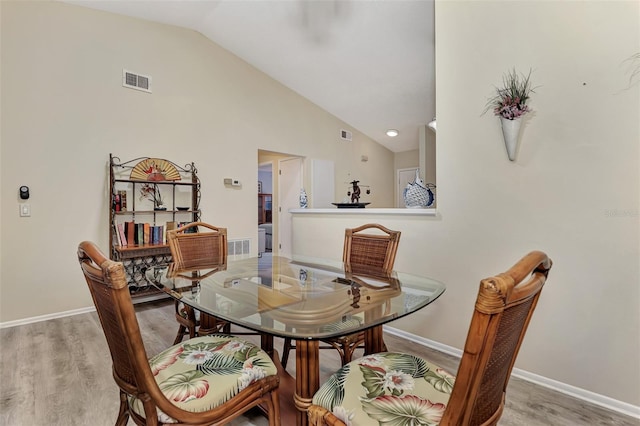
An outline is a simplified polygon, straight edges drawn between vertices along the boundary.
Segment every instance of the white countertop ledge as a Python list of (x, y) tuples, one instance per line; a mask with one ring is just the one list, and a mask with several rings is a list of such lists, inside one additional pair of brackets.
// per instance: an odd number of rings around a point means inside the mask
[(299, 208), (287, 210), (292, 214), (315, 214), (348, 215), (393, 215), (416, 216), (436, 216), (437, 213), (435, 208), (339, 208)]

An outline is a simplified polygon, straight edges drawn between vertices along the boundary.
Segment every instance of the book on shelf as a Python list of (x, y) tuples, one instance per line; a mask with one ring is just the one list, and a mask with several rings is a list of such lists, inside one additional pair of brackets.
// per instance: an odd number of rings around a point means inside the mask
[(118, 246), (122, 246), (121, 239), (118, 230), (117, 225), (114, 224), (113, 228), (112, 237), (114, 243), (111, 243)]
[(150, 239), (151, 233), (150, 235), (151, 227), (149, 223), (143, 223), (144, 235), (143, 243), (146, 244), (150, 244), (151, 242), (151, 237)]
[(163, 244), (163, 226), (159, 225), (155, 225), (151, 227), (151, 244)]
[(127, 246), (127, 240), (124, 228), (124, 223), (118, 223), (117, 226), (117, 233), (120, 247), (121, 246)]
[(132, 221), (129, 221), (125, 222), (125, 232), (127, 239), (129, 245), (132, 245), (136, 243), (135, 232), (135, 223)]
[(145, 244), (144, 243), (144, 224), (140, 223), (136, 223), (135, 225), (136, 233), (136, 238), (135, 243), (139, 245)]
[(124, 190), (122, 190), (121, 193), (121, 211), (127, 211), (127, 192)]
[(167, 225), (153, 225), (149, 223), (136, 223), (132, 221), (128, 221), (114, 225), (114, 241), (120, 246), (147, 245), (160, 245), (165, 244), (165, 228), (172, 228), (174, 222), (167, 222)]

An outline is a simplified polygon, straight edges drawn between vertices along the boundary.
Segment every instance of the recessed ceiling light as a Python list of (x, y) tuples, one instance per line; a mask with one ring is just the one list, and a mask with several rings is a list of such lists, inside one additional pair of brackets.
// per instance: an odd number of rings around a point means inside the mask
[(388, 129), (386, 133), (389, 137), (395, 137), (399, 134), (398, 130), (392, 129)]

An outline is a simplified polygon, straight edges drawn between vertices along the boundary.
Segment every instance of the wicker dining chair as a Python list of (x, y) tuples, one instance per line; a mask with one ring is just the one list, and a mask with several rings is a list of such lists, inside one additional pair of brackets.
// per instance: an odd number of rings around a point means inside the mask
[[(193, 222), (167, 232), (167, 240), (173, 260), (173, 265), (176, 270), (193, 270), (199, 268), (214, 268), (221, 269), (226, 266), (227, 258), (227, 229), (218, 227), (202, 222)], [(189, 338), (218, 333), (230, 333), (230, 324), (205, 313), (199, 312), (181, 302), (175, 300), (175, 317), (179, 327), (174, 344), (179, 343), (188, 334)], [(201, 228), (206, 229), (204, 233)]]
[(481, 281), (462, 357), (455, 377), (428, 361), (406, 353), (382, 353), (370, 355), (345, 365), (325, 382), (315, 394), (307, 413), (312, 426), (343, 426), (348, 422), (352, 426), (376, 424), (378, 419), (395, 419), (399, 425), (403, 418), (411, 420), (411, 424), (438, 424), (442, 426), (496, 425), (504, 409), (507, 386), (518, 352), (552, 264), (546, 253), (535, 251), (525, 256), (506, 272)]
[[(385, 274), (392, 271), (400, 238), (402, 232), (390, 230), (379, 224), (366, 224), (358, 227), (345, 229), (345, 234), (343, 252), (343, 262), (345, 266), (345, 272), (352, 273), (361, 273), (366, 275)], [(363, 346), (365, 336), (364, 332), (362, 332), (334, 338), (323, 339), (324, 345), (320, 345), (320, 349), (336, 349), (340, 356), (342, 366), (352, 360), (354, 351), (358, 348)], [(290, 338), (285, 338), (284, 341), (281, 362), (284, 368), (286, 368), (290, 351), (295, 348)], [(373, 229), (378, 229), (372, 234)]]
[[(202, 222), (192, 222), (167, 232), (167, 242), (170, 248), (174, 265), (178, 268), (185, 269), (196, 268), (209, 265), (216, 262), (222, 263), (226, 263), (227, 251), (227, 229), (218, 227)], [(201, 228), (205, 229), (204, 233)]]
[[(394, 264), (397, 250), (401, 234), (401, 232), (390, 230), (383, 226), (378, 224), (366, 224), (359, 227), (345, 230), (345, 236), (343, 252), (343, 261), (347, 267), (348, 272), (353, 268), (365, 269), (368, 268), (381, 269), (385, 271), (392, 271)], [(367, 232), (373, 229), (377, 229), (381, 232), (375, 233)]]
[(266, 411), (270, 426), (280, 425), (280, 414), (278, 388), (279, 380), (276, 366), (265, 352), (251, 343), (234, 336), (217, 335), (198, 337), (170, 347), (148, 360), (129, 290), (123, 264), (109, 259), (92, 243), (86, 241), (79, 244), (77, 254), (110, 350), (112, 361), (112, 375), (120, 390), (120, 407), (115, 425), (124, 426), (130, 417), (137, 425), (162, 425), (167, 424), (200, 425), (223, 424), (259, 405)]
[[(202, 269), (207, 269), (209, 274), (214, 271), (226, 269), (227, 259), (227, 229), (218, 227), (202, 222), (193, 222), (168, 232), (167, 237), (173, 259), (173, 272), (185, 278), (189, 277), (195, 284), (203, 277), (190, 276), (187, 272)], [(188, 334), (190, 338), (218, 333), (231, 334), (231, 323), (197, 310), (179, 301), (175, 301), (175, 319), (180, 324), (174, 344), (179, 343)], [(233, 335), (260, 335), (256, 331), (234, 328)]]

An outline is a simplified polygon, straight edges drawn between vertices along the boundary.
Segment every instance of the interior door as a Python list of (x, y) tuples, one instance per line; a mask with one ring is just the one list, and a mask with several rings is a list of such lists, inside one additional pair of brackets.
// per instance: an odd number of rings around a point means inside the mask
[(414, 168), (398, 169), (398, 180), (397, 193), (396, 208), (404, 208), (406, 207), (403, 195), (404, 190), (409, 182), (413, 182), (415, 179), (415, 174), (418, 167)]
[(279, 255), (287, 257), (291, 257), (292, 251), (292, 216), (288, 209), (299, 208), (299, 200), (300, 190), (303, 184), (302, 163), (302, 158), (297, 157), (278, 161), (279, 176), (278, 183), (278, 204), (279, 202), (278, 211), (279, 216), (278, 227), (278, 242), (277, 247), (273, 247), (273, 251)]

